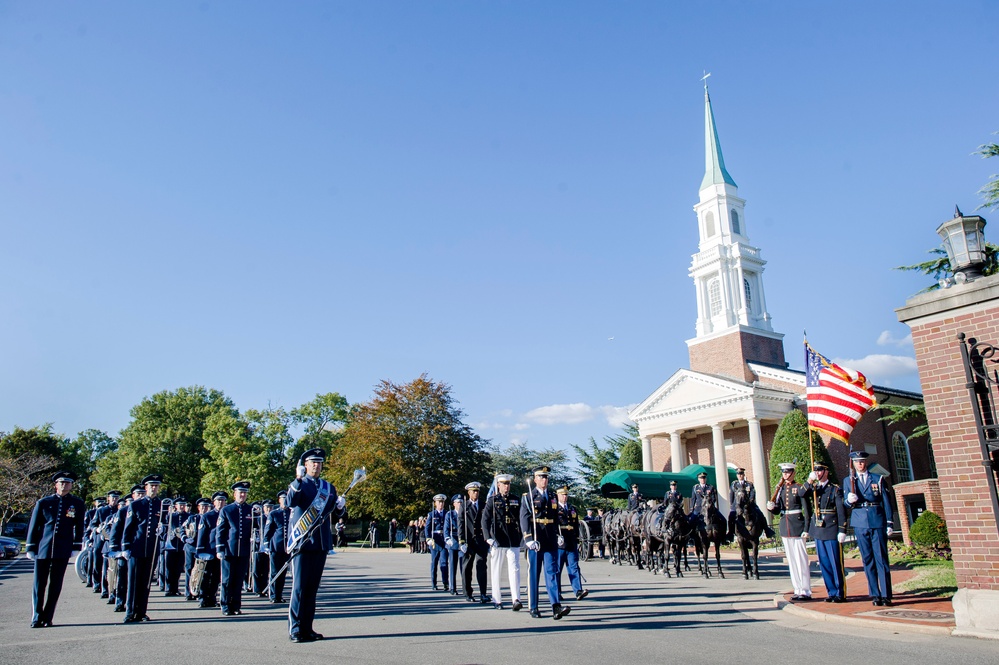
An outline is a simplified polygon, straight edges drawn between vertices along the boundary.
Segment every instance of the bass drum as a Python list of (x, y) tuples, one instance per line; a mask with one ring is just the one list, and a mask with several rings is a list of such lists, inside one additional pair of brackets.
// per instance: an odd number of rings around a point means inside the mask
[(90, 552), (86, 550), (80, 552), (75, 561), (74, 567), (82, 583), (87, 583), (89, 580), (89, 568)]

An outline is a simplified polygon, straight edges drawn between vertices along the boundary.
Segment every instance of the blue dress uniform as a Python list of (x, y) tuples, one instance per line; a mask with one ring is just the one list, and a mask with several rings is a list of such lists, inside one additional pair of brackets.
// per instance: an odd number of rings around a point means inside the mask
[[(856, 502), (846, 501), (852, 509), (850, 524), (854, 531), (861, 554), (868, 583), (870, 596), (875, 605), (890, 605), (892, 601), (892, 587), (887, 548), (888, 529), (893, 527), (893, 515), (890, 496), (883, 477), (878, 474), (867, 472), (865, 473), (852, 473), (846, 484), (848, 493), (856, 495)], [(851, 460), (866, 460), (869, 456), (865, 451), (850, 453)]]
[[(81, 548), (84, 529), (84, 515), (86, 507), (82, 499), (70, 494), (61, 495), (57, 493), (40, 499), (34, 506), (29, 524), (26, 542), (26, 552), (33, 555), (34, 565), (32, 600), (33, 613), (31, 628), (51, 626), (55, 609), (60, 595), (66, 567), (72, 552)], [(69, 472), (61, 472), (52, 477), (53, 482), (75, 483), (75, 475)]]
[(576, 508), (568, 503), (568, 487), (562, 487), (557, 490), (558, 498), (566, 497), (564, 503), (560, 501), (558, 507), (559, 533), (561, 537), (559, 544), (558, 580), (559, 594), (561, 598), (561, 576), (564, 569), (568, 569), (568, 577), (576, 598), (580, 600), (588, 595), (589, 591), (582, 587), (582, 577), (579, 566), (579, 518)]
[[(528, 549), (529, 574), (528, 579), (529, 605), (532, 616), (538, 619), (541, 615), (538, 607), (539, 597), (539, 580), (543, 569), (547, 594), (552, 607), (553, 618), (557, 620), (570, 612), (571, 608), (562, 605), (558, 587), (558, 559), (559, 555), (558, 542), (558, 502), (554, 492), (542, 491), (535, 487), (530, 492), (523, 495), (521, 503), (520, 521), (525, 540), (532, 541), (536, 544)], [(550, 468), (544, 466), (534, 469), (534, 476), (548, 476)]]
[[(480, 593), (479, 603), (486, 605), (489, 601), (487, 590), (487, 558), (489, 550), (480, 521), (480, 517), (484, 508), (484, 502), (480, 497), (475, 500), (468, 498), (463, 503), (459, 513), (459, 521), (461, 525), (458, 538), (459, 548), (464, 548), (462, 559), (462, 569), (463, 589), (467, 601), (474, 601), (472, 582), (473, 568)], [(474, 491), (480, 494), (481, 483), (473, 482), (465, 486), (466, 491)]]
[[(444, 533), (444, 539), (447, 552), (450, 587), (449, 592), (454, 595), (458, 595), (458, 573), (460, 549), (460, 529), (458, 511), (453, 508), (445, 514)], [(456, 494), (452, 498), (452, 507), (456, 501), (460, 504), (462, 497)]]
[(147, 495), (131, 503), (126, 513), (126, 520), (122, 540), (122, 549), (128, 559), (129, 581), (126, 602), (126, 615), (123, 623), (129, 623), (151, 620), (146, 613), (154, 559), (159, 548), (156, 531), (160, 525), (162, 514), (162, 499), (149, 497), (150, 487), (162, 485), (162, 477), (158, 475), (150, 475), (143, 479), (143, 484), (147, 490)]
[[(190, 583), (191, 576), (196, 558), (196, 531), (199, 521), (199, 514), (195, 512), (186, 515), (183, 523), (181, 527), (184, 534), (183, 539), (185, 581), (184, 585), (186, 600), (195, 600), (196, 596), (191, 594)], [(210, 503), (207, 499), (201, 498), (196, 502), (196, 506)], [(193, 531), (195, 535), (188, 535)]]
[[(843, 602), (845, 598), (845, 577), (841, 549), (841, 541), (845, 540), (846, 524), (846, 515), (843, 493), (840, 487), (829, 482), (821, 483), (806, 482), (803, 488), (807, 498), (812, 501), (812, 514), (808, 532), (815, 540), (820, 569), (827, 592), (827, 602)], [(815, 462), (813, 471), (827, 469), (824, 465)]]
[[(693, 525), (705, 528), (707, 512), (712, 507), (717, 507), (717, 493), (712, 485), (705, 483), (700, 485), (700, 482), (693, 487), (691, 496), (692, 508), (689, 518), (689, 522)], [(706, 473), (698, 474), (698, 479), (707, 478)]]
[[(325, 452), (321, 449), (313, 449), (301, 455), (299, 469), (301, 477), (295, 479), (288, 488), (287, 499), (291, 511), (289, 544), (299, 533), (308, 535), (298, 539), (292, 546), (293, 587), (289, 607), (289, 639), (296, 642), (308, 642), (323, 639), (322, 635), (314, 631), (313, 627), (318, 589), (328, 553), (333, 545), (330, 516), (337, 520), (346, 514), (342, 498), (338, 497), (336, 489), (332, 484), (303, 472), (303, 464), (325, 461)], [(320, 500), (325, 490), (328, 494), (322, 505)]]
[[(272, 603), (281, 603), (285, 602), (283, 595), (287, 571), (282, 569), (288, 561), (288, 555), (286, 546), (291, 510), (283, 505), (275, 508), (269, 513), (265, 527), (264, 536), (270, 554), (270, 586), (269, 597)], [(278, 493), (279, 502), (287, 496), (287, 491), (283, 490)], [(281, 574), (276, 574), (281, 569)]]
[(644, 496), (639, 492), (638, 485), (634, 484), (632, 487), (632, 492), (628, 497), (627, 510), (644, 510)]
[[(182, 533), (183, 524), (188, 514), (175, 511), (171, 511), (164, 522), (164, 528), (160, 536), (160, 548), (163, 553), (164, 585), (165, 596), (172, 597), (180, 596), (179, 582), (184, 560)], [(174, 500), (174, 506), (178, 506), (182, 501), (186, 506), (186, 501), (182, 496)]]
[(123, 534), (128, 510), (131, 500), (136, 499), (144, 495), (144, 488), (138, 484), (132, 487), (130, 496), (124, 501), (119, 503), (117, 510), (112, 522), (109, 544), (109, 558), (118, 558), (118, 573), (116, 588), (112, 590), (115, 602), (115, 612), (125, 612), (128, 587), (128, 562), (121, 558)]
[[(104, 557), (108, 550), (107, 541), (104, 536), (105, 530), (117, 510), (111, 504), (112, 496), (109, 492), (108, 501), (96, 509), (92, 517), (90, 526), (92, 535), (91, 579), (93, 583), (95, 592), (100, 592), (102, 598), (109, 598), (109, 593), (105, 583), (106, 579), (106, 566)], [(114, 491), (114, 499), (121, 494)]]
[(424, 537), (430, 550), (431, 557), (430, 570), (432, 586), (434, 590), (438, 589), (437, 580), (438, 568), (440, 571), (442, 582), (445, 590), (449, 589), (447, 563), (448, 557), (446, 545), (444, 538), (444, 522), (446, 516), (442, 506), (439, 510), (436, 506), (436, 502), (444, 503), (448, 497), (442, 494), (438, 494), (433, 497), (435, 508), (428, 513), (424, 533)]
[[(243, 583), (248, 569), (251, 551), (252, 507), (244, 501), (235, 502), (226, 506), (220, 511), (216, 528), (216, 552), (221, 562), (221, 593), (220, 602), (223, 615), (229, 616), (241, 614), (241, 598)], [(231, 489), (235, 492), (248, 493), (250, 483), (246, 480), (232, 484)]]
[[(95, 556), (93, 544), (94, 540), (94, 518), (101, 505), (98, 499), (95, 499), (93, 508), (87, 509), (84, 515), (84, 535), (81, 552), (85, 551), (87, 556), (86, 566), (87, 574), (87, 581), (86, 585), (89, 589), (95, 587), (96, 580), (96, 576), (94, 572)], [(97, 584), (95, 591), (99, 591), (99, 584)]]
[[(200, 591), (201, 599), (199, 606), (203, 608), (213, 608), (218, 606), (217, 598), (221, 577), (221, 562), (217, 559), (216, 532), (219, 516), (219, 510), (214, 508), (204, 514), (199, 516), (199, 520), (195, 540), (196, 557), (207, 561)], [(223, 505), (228, 497), (225, 492), (219, 491), (212, 495), (213, 504), (217, 502)]]

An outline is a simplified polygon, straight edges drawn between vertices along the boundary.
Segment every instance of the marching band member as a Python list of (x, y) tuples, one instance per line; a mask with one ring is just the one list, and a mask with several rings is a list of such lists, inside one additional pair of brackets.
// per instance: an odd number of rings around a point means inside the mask
[(820, 569), (827, 591), (826, 602), (845, 602), (845, 576), (842, 563), (841, 548), (846, 536), (846, 517), (843, 493), (840, 487), (829, 482), (828, 467), (820, 462), (814, 462), (812, 471), (803, 487), (806, 497), (812, 500), (812, 517), (808, 531), (815, 540)]
[(773, 514), (782, 516), (779, 523), (780, 534), (784, 544), (794, 593), (791, 599), (799, 601), (811, 601), (811, 589), (809, 563), (805, 545), (809, 515), (808, 503), (804, 499), (804, 488), (794, 480), (796, 465), (792, 463), (780, 463), (782, 479), (776, 493), (776, 500), (767, 502), (767, 507)]
[(93, 507), (87, 510), (84, 515), (84, 537), (81, 552), (86, 551), (87, 555), (87, 579), (86, 588), (93, 588), (95, 592), (100, 592), (100, 586), (96, 579), (94, 571), (95, 558), (93, 548), (94, 530), (93, 532), (94, 520), (94, 516), (103, 504), (103, 499), (100, 497), (93, 499)]
[(458, 595), (459, 584), (457, 578), (460, 549), (459, 537), (460, 533), (458, 514), (462, 503), (462, 498), (460, 494), (455, 494), (452, 498), (452, 509), (446, 512), (443, 535), (447, 552), (450, 587), (445, 582), (445, 588), (451, 595)]
[(479, 517), (484, 509), (484, 502), (479, 498), (481, 486), (480, 482), (470, 482), (465, 487), (468, 497), (462, 508), (460, 518), (459, 547), (463, 557), (462, 574), (464, 594), (469, 603), (474, 601), (472, 585), (472, 574), (474, 570), (480, 593), (479, 599), (480, 605), (490, 602), (487, 593), (487, 559), (490, 546), (486, 543)]
[(123, 623), (132, 623), (151, 620), (146, 612), (154, 558), (158, 549), (158, 537), (156, 532), (164, 520), (162, 501), (158, 496), (162, 481), (162, 476), (154, 474), (144, 477), (145, 496), (132, 502), (126, 513), (126, 519), (122, 540), (123, 555), (128, 561), (128, 589), (126, 603), (126, 614)]
[(509, 474), (496, 475), (497, 492), (487, 498), (480, 522), (484, 537), (489, 547), (489, 565), (491, 576), (491, 598), (495, 609), (502, 609), (502, 590), (500, 584), (501, 569), (505, 558), (507, 564), (513, 611), (519, 611), (522, 607), (520, 596), (520, 571), (519, 562), (520, 544), (523, 539), (519, 521), (520, 505), (518, 499), (510, 495), (510, 489), (513, 476)]
[(172, 505), (160, 537), (164, 561), (163, 567), (164, 573), (163, 585), (166, 597), (180, 597), (179, 586), (180, 575), (183, 565), (183, 542), (180, 534), (181, 526), (186, 520), (188, 503), (184, 497), (177, 497)]
[(443, 535), (445, 515), (444, 507), (447, 497), (443, 494), (438, 494), (433, 497), (433, 508), (427, 516), (424, 531), (424, 537), (431, 554), (430, 572), (433, 591), (438, 589), (437, 581), (438, 567), (440, 572), (444, 589), (448, 590), (447, 550)]
[(216, 556), (221, 562), (221, 595), (220, 602), (223, 615), (230, 616), (242, 614), (241, 609), (242, 588), (249, 562), (251, 546), (252, 511), (246, 500), (250, 485), (249, 481), (238, 481), (229, 487), (233, 491), (234, 503), (226, 506), (220, 511), (216, 528)]
[(186, 600), (195, 600), (199, 597), (197, 593), (192, 593), (191, 584), (191, 576), (197, 557), (197, 530), (201, 515), (205, 514), (211, 506), (211, 501), (201, 496), (195, 503), (197, 512), (188, 515), (182, 526), (184, 547), (184, 559)]
[(561, 537), (559, 545), (558, 577), (559, 593), (561, 598), (561, 576), (563, 569), (568, 569), (568, 579), (578, 601), (585, 598), (590, 592), (582, 587), (582, 577), (579, 566), (579, 518), (575, 507), (568, 502), (568, 488), (564, 486), (556, 489), (558, 504), (559, 533)]
[(332, 546), (332, 537), (329, 514), (339, 517), (345, 515), (345, 502), (343, 497), (338, 495), (334, 486), (320, 477), (325, 456), (323, 449), (315, 448), (304, 453), (296, 470), (296, 479), (290, 484), (287, 495), (288, 504), (292, 510), (290, 535), (288, 541), (292, 553), (293, 587), (289, 611), (289, 639), (293, 642), (310, 642), (323, 639), (323, 635), (313, 630), (317, 594), (328, 552)]
[(108, 589), (107, 580), (107, 557), (110, 550), (110, 541), (103, 536), (109, 532), (110, 525), (117, 513), (117, 506), (121, 493), (116, 490), (112, 490), (107, 493), (106, 504), (99, 509), (94, 516), (96, 524), (94, 535), (94, 553), (97, 558), (97, 565), (100, 571), (98, 575), (101, 591), (101, 598), (108, 598), (108, 604), (115, 604), (114, 589)]
[(55, 487), (54, 494), (39, 499), (32, 510), (26, 541), (26, 557), (34, 562), (32, 602), (33, 611), (31, 628), (51, 627), (55, 609), (61, 592), (65, 570), (72, 551), (81, 549), (84, 530), (84, 515), (86, 507), (82, 499), (70, 493), (77, 476), (70, 472), (62, 471), (51, 477)]
[(119, 559), (118, 566), (118, 579), (114, 590), (115, 598), (115, 612), (126, 612), (126, 604), (128, 589), (128, 566), (122, 552), (122, 542), (127, 514), (132, 502), (145, 495), (144, 485), (137, 484), (132, 486), (129, 496), (126, 496), (124, 501), (120, 503), (112, 524), (109, 556)]
[(520, 524), (528, 551), (529, 573), (528, 583), (530, 612), (532, 617), (538, 618), (542, 616), (539, 607), (539, 577), (544, 573), (547, 596), (552, 607), (553, 619), (558, 620), (570, 612), (571, 608), (561, 604), (558, 587), (558, 503), (555, 496), (550, 495), (547, 488), (550, 470), (548, 466), (539, 466), (533, 470), (535, 486), (529, 493), (525, 493), (521, 503)]
[[(264, 533), (264, 539), (268, 544), (270, 559), (270, 566), (269, 577), (271, 586), (269, 596), (272, 603), (285, 603), (283, 594), (287, 571), (283, 569), (288, 560), (286, 545), (291, 511), (287, 506), (287, 490), (282, 490), (277, 494), (278, 502), (278, 507), (272, 510), (268, 515)], [(282, 574), (275, 577), (280, 569)]]
[(217, 491), (211, 496), (212, 508), (200, 516), (196, 538), (196, 557), (207, 561), (206, 567), (201, 586), (201, 601), (198, 607), (205, 608), (211, 608), (218, 607), (217, 596), (219, 590), (221, 578), (221, 563), (217, 557), (216, 532), (220, 512), (225, 506), (229, 496), (223, 491)]
[(857, 451), (849, 454), (855, 471), (851, 473), (847, 504), (853, 508), (850, 519), (861, 555), (872, 601), (875, 606), (892, 606), (892, 587), (887, 548), (887, 539), (893, 534), (893, 523), (892, 500), (884, 478), (880, 475), (868, 471), (868, 452)]

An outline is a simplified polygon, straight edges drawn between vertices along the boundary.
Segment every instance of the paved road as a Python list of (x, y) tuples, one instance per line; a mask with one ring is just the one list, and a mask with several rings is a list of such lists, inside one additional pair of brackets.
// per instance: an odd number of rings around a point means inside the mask
[[(838, 663), (849, 658), (882, 664), (926, 662), (996, 663), (997, 643), (966, 638), (895, 634), (804, 620), (773, 609), (772, 595), (787, 588), (787, 569), (776, 561), (760, 565), (764, 581), (745, 581), (737, 574), (738, 562), (726, 561), (727, 579), (705, 580), (691, 573), (683, 579), (668, 579), (601, 561), (583, 564), (592, 596), (581, 602), (572, 602), (572, 614), (560, 621), (532, 619), (526, 612), (495, 611), (428, 589), (428, 557), (384, 550), (349, 550), (330, 557), (320, 596), (317, 630), (334, 639), (312, 644), (291, 644), (286, 637), (286, 611), (254, 598), (244, 602), (244, 616), (228, 618), (175, 598), (166, 599), (154, 591), (150, 606), (151, 623), (121, 625), (119, 615), (68, 573), (53, 629), (30, 629), (31, 564), (23, 559), (0, 573), (0, 663), (99, 662), (105, 664), (148, 662), (210, 662), (217, 665), (279, 662), (294, 658), (296, 663), (436, 663), (522, 663), (533, 653), (575, 665), (590, 663), (735, 662), (772, 664), (788, 654), (797, 659), (809, 653)], [(869, 642), (859, 653), (860, 640)]]

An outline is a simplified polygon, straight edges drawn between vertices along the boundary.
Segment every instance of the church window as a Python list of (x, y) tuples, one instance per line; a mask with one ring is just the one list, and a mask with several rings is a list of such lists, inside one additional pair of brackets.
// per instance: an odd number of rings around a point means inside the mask
[(741, 234), (740, 227), (740, 223), (739, 216), (737, 211), (733, 209), (731, 212), (731, 222), (732, 232), (736, 234)]
[(713, 237), (715, 234), (715, 220), (713, 212), (708, 211), (705, 215), (704, 219), (705, 221), (705, 231), (706, 237)]
[(720, 283), (716, 277), (709, 282), (709, 299), (711, 315), (714, 316), (720, 314), (722, 310)]
[(913, 477), (909, 453), (906, 437), (900, 432), (895, 432), (892, 437), (892, 447), (895, 459), (895, 464), (898, 477), (897, 482), (908, 482), (913, 480)]
[(744, 279), (745, 304), (746, 310), (752, 310), (752, 298), (750, 284), (748, 279)]

